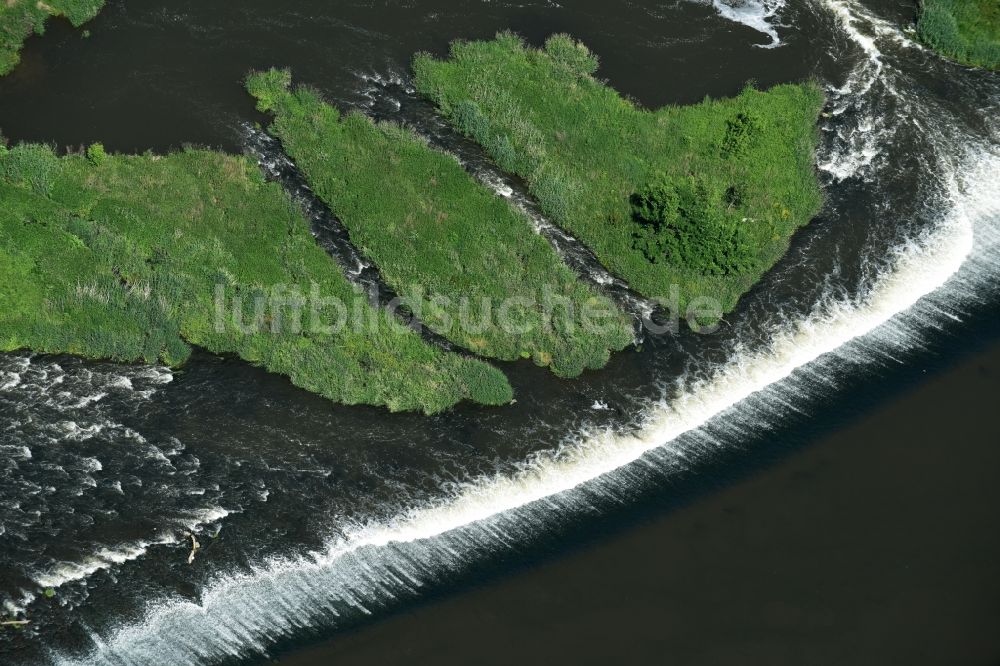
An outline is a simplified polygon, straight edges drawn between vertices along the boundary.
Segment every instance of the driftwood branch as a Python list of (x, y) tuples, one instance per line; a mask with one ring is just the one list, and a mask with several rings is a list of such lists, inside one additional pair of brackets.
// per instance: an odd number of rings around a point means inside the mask
[(192, 543), (192, 547), (188, 559), (188, 564), (192, 564), (195, 558), (197, 552), (201, 547), (194, 534), (192, 533), (188, 533)]
[(9, 621), (0, 621), (0, 626), (24, 626), (30, 624), (30, 621), (26, 620), (11, 620)]

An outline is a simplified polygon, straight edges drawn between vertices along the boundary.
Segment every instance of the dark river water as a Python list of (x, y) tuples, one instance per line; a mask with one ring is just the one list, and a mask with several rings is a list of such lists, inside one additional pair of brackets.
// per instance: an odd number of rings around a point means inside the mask
[[(667, 538), (623, 540), (621, 526), (681, 516), (815, 451), (865, 474), (822, 477), (811, 504), (788, 490), (787, 520), (803, 523), (819, 504), (833, 529), (856, 535), (879, 554), (898, 540), (850, 529), (865, 501), (882, 506), (903, 487), (946, 493), (956, 509), (998, 505), (998, 485), (985, 484), (982, 453), (997, 446), (992, 413), (940, 410), (941, 420), (963, 418), (963, 427), (920, 441), (923, 460), (948, 459), (946, 484), (933, 465), (898, 465), (890, 453), (906, 456), (906, 431), (885, 427), (875, 439), (896, 446), (867, 452), (831, 439), (871, 410), (997, 339), (1000, 208), (1000, 77), (947, 64), (911, 42), (902, 29), (914, 19), (911, 3), (822, 0), (750, 0), (736, 8), (689, 2), (387, 2), (371, 3), (112, 0), (84, 35), (59, 22), (28, 43), (17, 71), (0, 80), (0, 126), (5, 137), (73, 147), (100, 140), (112, 151), (167, 151), (191, 143), (255, 154), (273, 170), (275, 157), (251, 127), (261, 119), (240, 84), (248, 69), (284, 65), (339, 105), (406, 122), (461, 159), (475, 175), (530, 209), (519, 182), (502, 179), (476, 149), (452, 135), (408, 89), (408, 61), (416, 50), (444, 54), (454, 38), (485, 38), (509, 27), (536, 45), (553, 32), (571, 32), (602, 58), (600, 77), (646, 106), (735, 94), (752, 78), (760, 87), (814, 77), (828, 92), (817, 165), (828, 199), (821, 214), (715, 335), (651, 335), (600, 370), (567, 382), (527, 363), (506, 364), (518, 403), (500, 410), (465, 406), (433, 418), (334, 405), (238, 361), (199, 354), (181, 371), (18, 354), (0, 355), (0, 615), (31, 619), (24, 629), (0, 629), (0, 664), (255, 664), (277, 655), (332, 664), (322, 653), (299, 652), (321, 640), (356, 641), (375, 626), (390, 643), (400, 614), (487, 583), (497, 589), (511, 571), (597, 542), (619, 553), (596, 567), (656, 571), (639, 551), (670, 546)], [(569, 636), (609, 625), (580, 604), (548, 606)], [(760, 661), (678, 651), (679, 663), (820, 663), (761, 648)], [(980, 404), (996, 384), (951, 380), (946, 393), (959, 403)], [(971, 598), (925, 569), (930, 597), (961, 610)], [(544, 230), (574, 266), (599, 283), (604, 275), (566, 240)], [(641, 577), (620, 575), (621, 594), (653, 613)], [(775, 564), (764, 550), (731, 553), (744, 575)], [(911, 516), (936, 503), (917, 508), (894, 501), (881, 517), (921, 529)], [(537, 587), (572, 572), (574, 560), (556, 559), (538, 570)], [(687, 561), (692, 581), (727, 562), (717, 554)], [(428, 610), (420, 634), (443, 636), (451, 618)], [(925, 605), (909, 604), (897, 622), (926, 628)], [(337, 238), (321, 215), (313, 217), (319, 239), (336, 253)], [(857, 482), (856, 502), (837, 504), (828, 489)], [(760, 588), (733, 586), (735, 598), (718, 602), (744, 608)], [(980, 558), (962, 566), (996, 580), (995, 559)], [(821, 617), (809, 627), (823, 646), (837, 630)], [(913, 401), (914, 418), (935, 419), (934, 400)], [(633, 654), (632, 661), (670, 661), (666, 648)], [(874, 588), (858, 607), (875, 609), (885, 592)], [(606, 607), (611, 594), (595, 583), (594, 607)], [(753, 522), (732, 522), (733, 537), (756, 530)], [(691, 634), (711, 643), (710, 619)], [(191, 565), (189, 532), (203, 545)], [(946, 533), (987, 549), (967, 532)], [(510, 594), (524, 586), (523, 575), (508, 581)], [(367, 663), (382, 663), (388, 654), (373, 651)], [(664, 613), (684, 614), (665, 600)]]

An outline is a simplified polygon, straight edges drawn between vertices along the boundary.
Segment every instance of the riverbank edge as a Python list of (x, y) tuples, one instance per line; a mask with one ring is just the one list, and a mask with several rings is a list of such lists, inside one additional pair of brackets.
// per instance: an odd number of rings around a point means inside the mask
[[(970, 36), (964, 33), (952, 10), (954, 1), (962, 2), (966, 0), (918, 0), (917, 9), (916, 33), (922, 43), (943, 58), (960, 65), (1000, 72), (1000, 38), (986, 44), (978, 43), (968, 44)], [(1000, 34), (1000, 17), (994, 22), (990, 22), (993, 32)], [(982, 56), (968, 53), (986, 49)]]
[(20, 62), (20, 53), (25, 41), (31, 36), (44, 34), (46, 22), (53, 18), (65, 18), (77, 29), (98, 15), (104, 6), (106, 0), (52, 0), (48, 3), (36, 2), (29, 0), (8, 0), (0, 10), (0, 77), (9, 74)]

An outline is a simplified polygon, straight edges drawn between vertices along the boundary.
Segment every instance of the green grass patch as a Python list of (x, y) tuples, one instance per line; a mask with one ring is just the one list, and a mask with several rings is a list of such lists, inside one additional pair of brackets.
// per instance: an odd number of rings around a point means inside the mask
[(682, 308), (698, 297), (714, 298), (726, 312), (786, 252), (791, 235), (817, 213), (823, 200), (814, 169), (816, 124), (824, 99), (821, 89), (813, 83), (777, 86), (765, 92), (748, 87), (736, 97), (650, 111), (638, 107), (593, 77), (599, 62), (585, 47), (564, 34), (550, 38), (543, 49), (528, 48), (516, 35), (501, 33), (492, 41), (454, 42), (449, 60), (441, 61), (423, 53), (414, 59), (416, 85), (458, 129), (482, 144), (499, 166), (524, 178), (546, 215), (589, 246), (606, 267), (645, 296), (668, 298), (673, 284), (679, 290)]
[(549, 243), (532, 229), (530, 219), (471, 177), (453, 157), (433, 149), (410, 130), (390, 123), (376, 123), (360, 113), (341, 114), (309, 87), (291, 88), (289, 71), (272, 70), (251, 75), (246, 85), (262, 110), (275, 114), (272, 128), (318, 195), (345, 224), (354, 243), (378, 265), (383, 276), (428, 328), (483, 356), (507, 360), (530, 357), (562, 376), (576, 376), (585, 369), (603, 367), (612, 351), (621, 350), (633, 340), (629, 318), (564, 265)]
[[(383, 405), (393, 410), (441, 411), (464, 399), (499, 405), (511, 400), (511, 389), (503, 373), (485, 363), (432, 347), (407, 327), (389, 324), (348, 281), (312, 237), (302, 213), (277, 184), (267, 183), (249, 158), (192, 149), (166, 156), (109, 155), (96, 144), (83, 155), (56, 156), (48, 146), (23, 145), (10, 149), (0, 147), (0, 345), (0, 352), (24, 349), (127, 361), (184, 363), (191, 343), (218, 353), (230, 353), (288, 377), (299, 386), (341, 403)], [(351, 324), (341, 326), (342, 313), (327, 304), (333, 298), (350, 308)], [(319, 294), (304, 309), (298, 297), (281, 302), (276, 285), (282, 285), (281, 296)], [(382, 324), (357, 326), (358, 320)]]
[(43, 34), (46, 20), (52, 16), (63, 16), (69, 20), (74, 27), (78, 27), (98, 14), (106, 0), (49, 0), (45, 2), (38, 0), (0, 0), (0, 76), (8, 73), (19, 63), (19, 53), (25, 40), (32, 34)]
[(917, 29), (920, 40), (946, 57), (964, 64), (1000, 70), (1000, 3), (995, 0), (922, 0)]

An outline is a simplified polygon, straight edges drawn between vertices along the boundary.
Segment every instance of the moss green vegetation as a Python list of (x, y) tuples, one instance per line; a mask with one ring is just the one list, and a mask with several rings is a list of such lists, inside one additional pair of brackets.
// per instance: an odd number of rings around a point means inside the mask
[(418, 54), (414, 62), (416, 85), (456, 127), (482, 144), (500, 167), (524, 177), (545, 213), (591, 248), (607, 268), (649, 297), (667, 297), (673, 284), (679, 288), (682, 307), (698, 296), (715, 298), (726, 311), (786, 251), (791, 234), (815, 215), (823, 201), (813, 165), (817, 118), (824, 100), (816, 84), (781, 85), (762, 93), (749, 87), (735, 98), (649, 111), (640, 108), (594, 78), (598, 60), (582, 45), (563, 35), (551, 37), (542, 50), (529, 48), (515, 35), (503, 32), (490, 42), (454, 42), (448, 61)]
[(8, 73), (19, 63), (19, 53), (25, 39), (34, 33), (43, 34), (46, 20), (52, 16), (65, 16), (76, 28), (91, 19), (103, 8), (105, 0), (48, 0), (44, 2), (40, 0), (0, 0), (0, 76)]
[[(424, 342), (416, 333), (399, 325), (337, 326), (340, 313), (312, 302), (309, 326), (295, 326), (292, 315), (275, 305), (273, 285), (284, 285), (284, 293), (314, 293), (352, 305), (365, 318), (376, 314), (314, 240), (301, 212), (277, 184), (267, 183), (249, 159), (194, 149), (163, 157), (109, 155), (97, 144), (84, 155), (57, 156), (46, 146), (24, 145), (9, 149), (0, 147), (0, 346), (0, 351), (27, 349), (130, 361), (181, 363), (189, 356), (188, 342), (218, 353), (232, 353), (290, 378), (298, 385), (339, 402), (384, 405), (394, 410), (440, 411), (465, 398), (492, 405), (509, 402), (512, 390), (501, 372), (485, 363), (443, 351)], [(220, 310), (217, 284), (230, 308)]]
[(1000, 70), (1000, 3), (995, 0), (921, 0), (921, 12), (918, 24), (918, 34), (921, 40), (944, 56), (965, 64)]
[(610, 352), (624, 348), (633, 338), (628, 318), (565, 266), (545, 239), (533, 231), (529, 219), (469, 175), (454, 158), (431, 148), (411, 131), (393, 124), (376, 124), (358, 112), (343, 116), (310, 88), (291, 89), (289, 71), (271, 70), (250, 76), (247, 85), (262, 110), (274, 113), (273, 130), (317, 193), (343, 222), (355, 244), (378, 265), (384, 277), (430, 329), (483, 356), (509, 360), (528, 356), (562, 376), (576, 376), (586, 368), (599, 368), (607, 362)]

